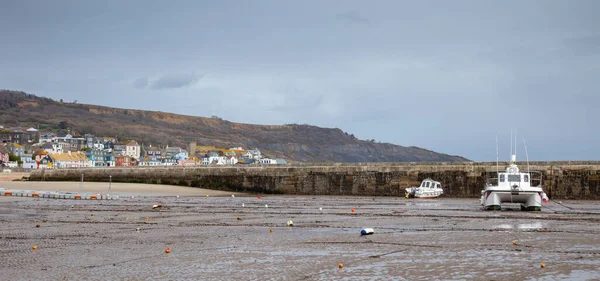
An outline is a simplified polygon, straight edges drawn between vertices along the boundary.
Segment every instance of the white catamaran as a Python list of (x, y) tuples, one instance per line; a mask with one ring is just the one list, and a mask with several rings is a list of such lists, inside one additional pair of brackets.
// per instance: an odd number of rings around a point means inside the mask
[[(525, 173), (520, 171), (516, 163), (516, 136), (515, 139), (515, 150), (513, 155), (512, 142), (512, 135), (511, 137), (511, 160), (509, 165), (504, 172), (500, 172), (497, 166), (497, 184), (493, 184), (487, 183), (481, 193), (481, 197), (480, 202), (485, 210), (501, 210), (502, 203), (521, 203), (521, 210), (532, 211), (541, 211), (542, 202), (548, 202), (548, 198), (541, 185), (541, 175), (537, 186), (532, 186), (532, 181), (531, 174), (529, 170), (529, 164), (527, 158), (528, 171)], [(497, 165), (498, 167), (498, 158)]]

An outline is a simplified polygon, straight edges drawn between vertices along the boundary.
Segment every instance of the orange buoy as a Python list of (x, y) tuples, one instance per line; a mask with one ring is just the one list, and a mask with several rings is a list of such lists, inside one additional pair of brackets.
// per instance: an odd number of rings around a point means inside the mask
[(261, 196), (257, 196), (258, 199), (261, 199)]
[(338, 266), (341, 270), (343, 268), (343, 264), (341, 263), (339, 263)]
[(90, 199), (97, 199), (97, 196), (95, 195), (90, 195)]
[(356, 212), (355, 209), (352, 209), (351, 212), (354, 213)]
[(241, 220), (241, 218), (239, 217), (237, 217), (237, 220)]
[(37, 246), (34, 245), (32, 248), (33, 250), (37, 250)]
[(270, 233), (274, 232), (272, 231), (274, 230), (270, 229)]
[(170, 253), (171, 249), (170, 251), (170, 248), (165, 248), (165, 253)]
[(32, 195), (32, 197), (39, 197), (39, 193), (35, 192), (33, 192)]
[(12, 192), (10, 191), (5, 191), (5, 195), (8, 196), (8, 195), (12, 195)]
[(75, 195), (75, 199), (81, 199), (81, 195), (77, 194)]
[(546, 266), (543, 262), (541, 265), (541, 268), (545, 268)]

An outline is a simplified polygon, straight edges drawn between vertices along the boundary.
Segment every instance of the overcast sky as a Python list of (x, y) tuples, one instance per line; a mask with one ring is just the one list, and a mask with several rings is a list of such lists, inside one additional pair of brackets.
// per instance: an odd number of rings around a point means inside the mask
[(199, 116), (215, 115), (234, 122), (265, 124), (305, 123), (325, 127), (336, 127), (362, 138), (403, 145), (413, 145), (478, 161), (494, 161), (496, 157), (496, 134), (499, 139), (501, 161), (509, 158), (510, 128), (518, 128), (519, 159), (524, 159), (523, 136), (532, 160), (600, 160), (600, 129), (598, 108), (600, 104), (600, 1), (482, 1), (400, 1), (299, 1), (265, 0), (173, 1), (125, 0), (91, 1), (0, 0), (0, 88), (19, 90), (56, 99), (117, 107), (164, 111)]

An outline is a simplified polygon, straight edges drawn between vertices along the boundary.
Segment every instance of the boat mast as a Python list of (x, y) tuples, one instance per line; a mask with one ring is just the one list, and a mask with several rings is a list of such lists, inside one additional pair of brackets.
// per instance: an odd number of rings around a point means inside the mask
[(528, 174), (530, 173), (530, 168), (529, 166), (528, 155), (527, 149), (524, 137), (523, 139), (524, 147), (525, 149), (527, 162)]
[(510, 145), (509, 160), (510, 161), (512, 162), (513, 148), (512, 146), (513, 142), (513, 130), (511, 127), (511, 132)]
[(499, 157), (498, 153), (499, 155), (498, 146), (498, 138), (496, 134), (496, 154), (497, 162), (496, 160), (497, 166), (497, 178), (499, 175)]
[(514, 161), (516, 165), (518, 163), (516, 163), (517, 147), (517, 130), (515, 127), (514, 142), (514, 150), (515, 159)]

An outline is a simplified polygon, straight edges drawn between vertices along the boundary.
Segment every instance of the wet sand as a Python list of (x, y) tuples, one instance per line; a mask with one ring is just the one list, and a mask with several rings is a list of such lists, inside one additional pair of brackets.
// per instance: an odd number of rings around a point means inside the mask
[[(0, 269), (4, 280), (263, 280), (493, 280), (600, 280), (600, 204), (592, 201), (564, 201), (545, 204), (542, 212), (523, 212), (514, 210), (482, 212), (477, 199), (440, 199), (428, 200), (381, 197), (278, 196), (262, 195), (260, 200), (256, 197), (215, 197), (193, 196), (179, 197), (152, 196), (106, 201), (92, 201), (7, 197), (0, 201), (0, 242), (1, 256)], [(371, 227), (376, 230), (374, 235), (360, 236), (362, 227)], [(165, 207), (156, 209), (150, 207), (160, 202)], [(286, 227), (287, 220), (295, 222), (293, 227)], [(168, 246), (172, 253), (163, 253)]]

